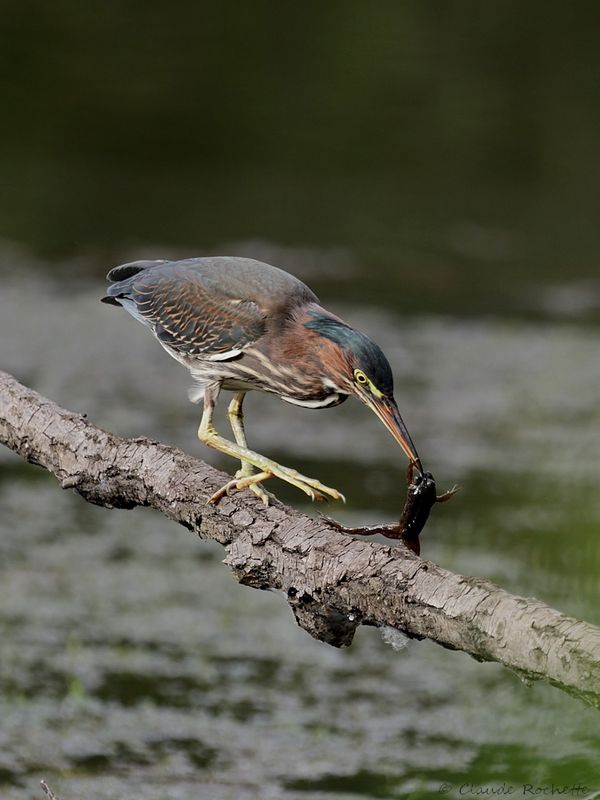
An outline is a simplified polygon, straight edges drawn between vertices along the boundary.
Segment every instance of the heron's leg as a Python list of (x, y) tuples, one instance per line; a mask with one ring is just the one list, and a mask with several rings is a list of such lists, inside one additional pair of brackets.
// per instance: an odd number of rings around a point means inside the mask
[[(243, 414), (242, 406), (246, 393), (245, 391), (240, 391), (235, 394), (228, 407), (228, 417), (234, 436), (236, 443), (240, 446), (246, 448), (248, 447), (243, 421), (244, 417)], [(243, 476), (245, 477), (254, 473), (254, 468), (248, 461), (241, 460), (241, 471), (243, 471)]]
[[(246, 392), (240, 391), (235, 394), (228, 407), (228, 417), (237, 445), (246, 448), (248, 448), (243, 421), (244, 417), (242, 407)], [(243, 487), (240, 484), (242, 479), (249, 478), (255, 475), (256, 471), (253, 465), (249, 461), (241, 460), (241, 469), (236, 472), (235, 477), (241, 480), (236, 484), (238, 489)], [(262, 500), (265, 505), (269, 505), (270, 494), (261, 486), (260, 481), (253, 480), (246, 486), (252, 491)]]
[(223, 496), (230, 489), (240, 484), (242, 488), (261, 482), (271, 476), (277, 477), (297, 487), (313, 499), (324, 499), (328, 496), (337, 500), (344, 500), (343, 495), (335, 489), (325, 486), (317, 480), (302, 475), (295, 470), (283, 466), (240, 444), (231, 442), (218, 434), (213, 424), (214, 407), (219, 393), (219, 385), (206, 386), (204, 397), (204, 410), (198, 431), (198, 438), (207, 445), (252, 466), (257, 468), (259, 472), (241, 479), (236, 478), (229, 482), (211, 497), (209, 502), (215, 502)]

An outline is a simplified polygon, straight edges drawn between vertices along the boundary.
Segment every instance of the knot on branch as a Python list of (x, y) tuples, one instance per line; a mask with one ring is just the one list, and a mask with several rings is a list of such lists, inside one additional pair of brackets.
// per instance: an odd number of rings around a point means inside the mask
[(319, 599), (313, 596), (306, 591), (300, 593), (291, 586), (287, 593), (288, 602), (293, 612), (297, 624), (305, 630), (314, 638), (336, 647), (349, 646), (353, 639), (355, 632), (361, 621), (361, 617), (357, 612), (349, 613), (326, 605)]

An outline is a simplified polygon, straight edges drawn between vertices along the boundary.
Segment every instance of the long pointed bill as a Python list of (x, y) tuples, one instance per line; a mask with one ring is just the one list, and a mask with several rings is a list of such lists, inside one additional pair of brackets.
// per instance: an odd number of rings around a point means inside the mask
[(401, 416), (398, 408), (394, 402), (386, 399), (368, 402), (370, 407), (387, 428), (401, 447), (411, 463), (414, 464), (421, 474), (423, 473), (421, 461), (409, 433)]

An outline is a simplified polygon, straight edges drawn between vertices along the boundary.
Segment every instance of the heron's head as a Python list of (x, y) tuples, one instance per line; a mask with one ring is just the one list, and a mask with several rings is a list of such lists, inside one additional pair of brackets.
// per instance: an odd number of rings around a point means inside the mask
[(375, 413), (401, 447), (411, 463), (422, 473), (422, 467), (420, 459), (394, 399), (392, 371), (389, 362), (379, 346), (365, 334), (328, 315), (314, 314), (311, 320), (304, 325), (332, 343), (323, 350), (323, 363), (326, 373), (325, 378), (333, 383), (340, 392), (357, 398)]

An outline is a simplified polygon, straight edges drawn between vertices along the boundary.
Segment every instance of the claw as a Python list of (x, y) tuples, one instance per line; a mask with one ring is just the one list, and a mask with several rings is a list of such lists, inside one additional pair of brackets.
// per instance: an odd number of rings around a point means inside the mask
[(229, 493), (230, 488), (236, 484), (236, 480), (232, 480), (225, 484), (218, 490), (207, 500), (207, 504), (216, 504), (221, 498)]
[(270, 503), (274, 496), (266, 490), (259, 484), (251, 484), (248, 488), (262, 501), (264, 505), (268, 507)]

